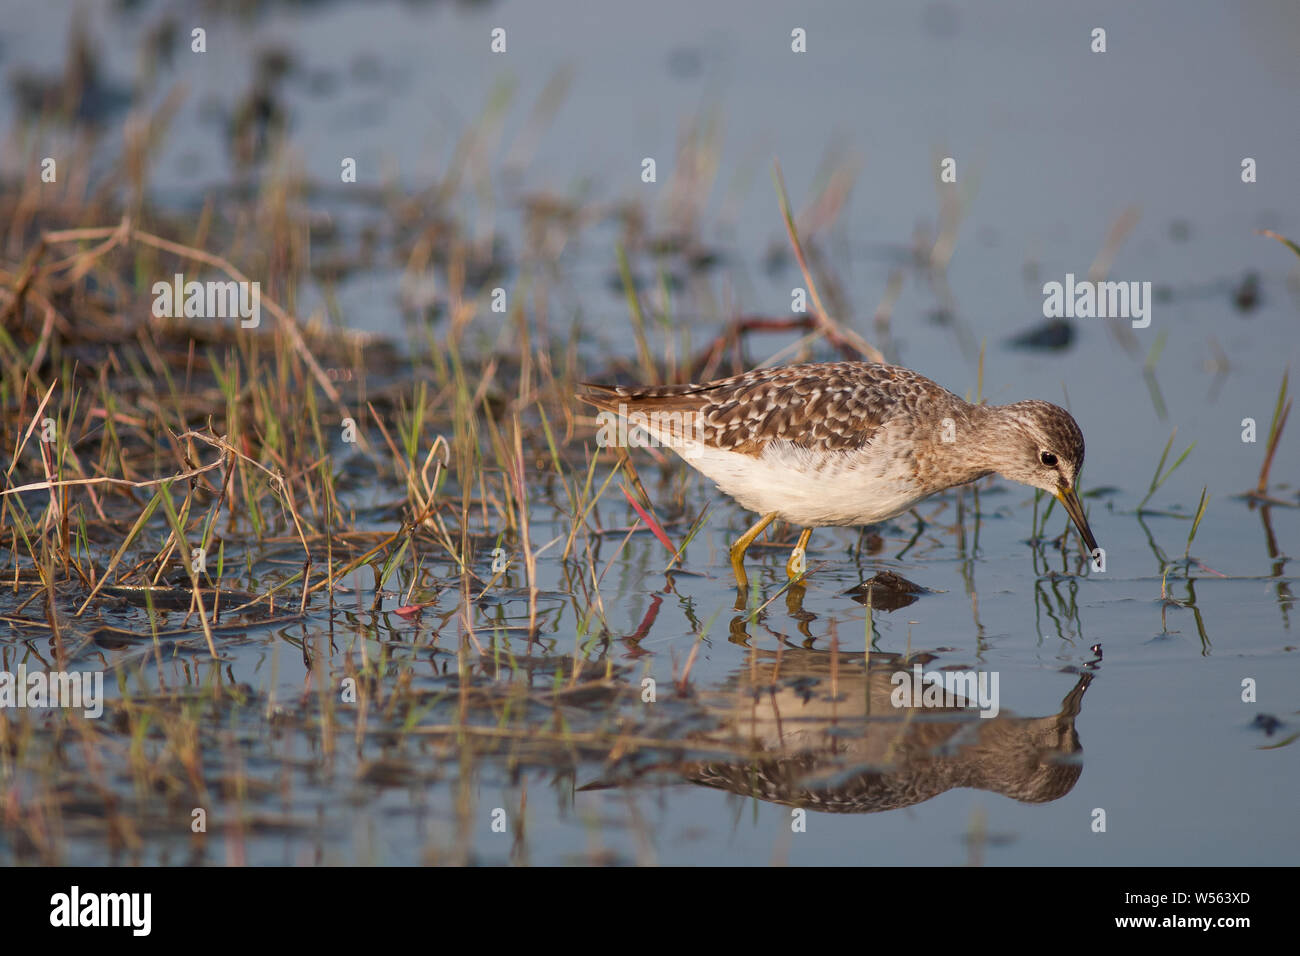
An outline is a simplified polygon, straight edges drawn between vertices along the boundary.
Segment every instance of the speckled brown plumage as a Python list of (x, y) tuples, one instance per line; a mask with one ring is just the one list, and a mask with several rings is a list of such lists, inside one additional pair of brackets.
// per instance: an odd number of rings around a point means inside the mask
[(760, 369), (704, 384), (618, 387), (585, 386), (593, 391), (579, 397), (605, 410), (694, 412), (700, 414), (704, 440), (716, 447), (755, 456), (771, 441), (784, 439), (804, 448), (822, 451), (857, 449), (867, 443), (884, 422), (898, 414), (917, 415), (962, 399), (921, 375), (903, 367), (855, 362), (835, 362)]

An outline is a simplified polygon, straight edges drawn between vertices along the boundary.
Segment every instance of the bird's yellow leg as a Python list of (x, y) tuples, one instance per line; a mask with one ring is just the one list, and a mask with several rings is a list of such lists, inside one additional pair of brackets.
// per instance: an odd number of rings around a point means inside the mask
[(806, 569), (806, 548), (812, 532), (812, 528), (804, 528), (801, 533), (796, 546), (792, 551), (787, 562), (787, 577), (792, 580), (798, 578)]
[(776, 513), (770, 513), (761, 518), (754, 526), (737, 540), (729, 551), (734, 573), (738, 584), (742, 588), (748, 587), (747, 577), (744, 569), (743, 560), (746, 550), (776, 517)]

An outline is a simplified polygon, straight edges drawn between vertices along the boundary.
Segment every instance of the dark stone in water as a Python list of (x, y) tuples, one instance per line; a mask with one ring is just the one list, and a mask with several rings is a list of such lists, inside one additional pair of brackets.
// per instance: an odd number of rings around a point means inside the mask
[(891, 571), (882, 571), (871, 578), (847, 592), (855, 601), (865, 606), (869, 604), (875, 610), (889, 612), (915, 603), (920, 595), (931, 593), (928, 589), (914, 583)]
[(1270, 736), (1283, 726), (1283, 722), (1273, 715), (1269, 714), (1259, 713), (1250, 726), (1254, 728), (1263, 730), (1266, 734)]
[(1013, 348), (1048, 351), (1057, 351), (1069, 348), (1073, 343), (1075, 336), (1074, 324), (1066, 319), (1054, 318), (1015, 336), (1008, 341), (1008, 345)]
[(1252, 312), (1259, 303), (1259, 274), (1253, 271), (1248, 271), (1234, 291), (1233, 299), (1235, 307), (1242, 313)]
[(108, 650), (120, 650), (131, 647), (138, 643), (120, 629), (108, 627), (101, 627), (92, 631), (90, 636), (97, 646)]

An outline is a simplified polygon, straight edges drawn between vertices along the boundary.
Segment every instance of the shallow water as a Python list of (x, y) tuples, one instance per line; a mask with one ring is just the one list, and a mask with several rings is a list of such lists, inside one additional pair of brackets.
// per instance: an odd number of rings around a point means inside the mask
[[(124, 734), (108, 729), (100, 768), (81, 770), (75, 754), (60, 783), (62, 861), (321, 863), (504, 862), (1154, 864), (1280, 864), (1294, 862), (1300, 674), (1288, 553), (1299, 539), (1296, 424), (1283, 436), (1271, 475), (1277, 506), (1262, 509), (1237, 496), (1255, 486), (1281, 377), (1297, 356), (1298, 259), (1255, 228), (1300, 236), (1292, 170), (1300, 150), (1297, 10), (1283, 4), (1200, 10), (1190, 18), (1179, 4), (1101, 5), (1085, 14), (1025, 5), (818, 5), (665, 3), (650, 12), (632, 5), (527, 4), (268, 7), (247, 22), (213, 20), (206, 56), (179, 54), (156, 94), (183, 77), (191, 92), (153, 163), (154, 201), (189, 208), (235, 177), (215, 115), (234, 106), (259, 45), (284, 45), (296, 64), (282, 86), (295, 151), (312, 179), (334, 183), (341, 155), (414, 191), (440, 174), (501, 81), (516, 85), (484, 167), (501, 190), (452, 203), (470, 232), (497, 233), (516, 264), (532, 256), (513, 195), (586, 190), (605, 202), (667, 195), (680, 130), (694, 115), (718, 118), (717, 180), (691, 212), (723, 262), (672, 294), (673, 315), (702, 347), (732, 314), (786, 315), (798, 268), (763, 264), (785, 241), (768, 167), (778, 157), (796, 208), (810, 198), (827, 153), (861, 158), (850, 203), (820, 246), (845, 298), (840, 317), (874, 341), (870, 318), (898, 270), (888, 355), (960, 393), (975, 394), (984, 342), (983, 395), (996, 403), (1036, 396), (1068, 405), (1087, 435), (1086, 500), (1108, 563), (1104, 574), (1084, 569), (1073, 538), (1031, 542), (1033, 493), (997, 480), (935, 500), (884, 528), (870, 554), (856, 529), (815, 533), (806, 592), (787, 601), (781, 548), (750, 551), (759, 614), (737, 612), (725, 550), (751, 519), (680, 465), (634, 459), (653, 499), (664, 503), (685, 479), (685, 520), (668, 528), (677, 541), (705, 504), (710, 514), (676, 575), (651, 534), (606, 534), (595, 554), (600, 593), (553, 549), (539, 558), (539, 640), (524, 639), (529, 610), (519, 574), (468, 611), (483, 654), (465, 636), (453, 567), (430, 559), (425, 583), (438, 604), (407, 617), (396, 585), (372, 612), (373, 579), (357, 574), (332, 611), (318, 600), (306, 620), (220, 634), (221, 665), (208, 662), (201, 638), (157, 668), (151, 640), (98, 641), (79, 663), (127, 675), (129, 693), (192, 690), (212, 804), (208, 841), (189, 832), (190, 794), (138, 792)], [(1072, 346), (1056, 352), (1009, 349), (1006, 340), (1043, 322), (1041, 284), (1087, 273), (1110, 228), (1132, 204), (1141, 216), (1115, 255), (1110, 278), (1153, 283), (1152, 322), (1124, 349), (1115, 320), (1078, 319)], [(546, 325), (558, 340), (579, 320), (591, 374), (634, 352), (609, 226), (595, 225), (561, 254)], [(951, 716), (939, 743), (915, 735), (945, 718), (858, 714), (866, 647), (882, 677), (904, 666), (889, 655), (932, 657), (926, 666), (998, 673), (999, 717)], [(62, 59), (70, 6), (16, 2), (0, 30), (0, 68), (52, 70)], [(914, 230), (938, 221), (937, 158), (955, 156), (965, 209), (943, 292), (911, 261)], [(347, 325), (412, 340), (396, 293), (401, 269), (384, 259), (337, 287)], [(142, 32), (163, 7), (140, 3), (129, 13), (91, 14), (108, 78), (129, 90)], [(802, 830), (777, 789), (746, 797), (689, 778), (759, 779), (757, 768), (859, 796), (861, 812), (825, 812), (801, 789)], [(363, 728), (354, 709), (338, 706), (333, 740), (322, 730), (323, 686), (360, 667), (363, 653), (379, 670)], [(529, 154), (528, 117), (538, 89), (567, 66), (573, 83), (521, 175), (510, 180), (510, 147)], [(739, 711), (776, 705), (792, 727), (776, 770), (735, 742), (752, 738)], [(845, 591), (887, 568), (931, 591), (900, 610), (870, 612)], [(558, 493), (537, 486), (530, 526), (535, 547), (569, 531)], [(377, 214), (337, 190), (308, 200), (352, 234)], [(990, 755), (983, 739), (1047, 727), (1027, 748), (1031, 767)], [(1187, 460), (1136, 515), (1173, 429), (1173, 458), (1195, 441)], [(1034, 804), (1004, 796), (1017, 769), (1053, 779)], [(139, 839), (115, 839), (101, 806), (116, 793)], [(606, 528), (626, 527), (633, 517), (612, 487), (599, 507)], [(12, 793), (33, 793), (35, 760), (4, 770)], [(0, 830), (0, 857), (30, 860), (29, 837)], [(413, 714), (382, 711), (398, 684), (422, 702)], [(1258, 272), (1258, 303), (1243, 311), (1233, 297), (1248, 272)], [(794, 339), (770, 334), (746, 346), (759, 363)], [(1211, 498), (1186, 562), (1181, 560), (1202, 486)], [(0, 645), (15, 662), (30, 636), (11, 626)], [(147, 616), (124, 608), (113, 622), (147, 636)], [(102, 151), (113, 155), (122, 114), (108, 114)], [(509, 52), (490, 56), (487, 32), (505, 25)], [(810, 52), (789, 53), (789, 30), (806, 26)], [(659, 184), (640, 182), (642, 157), (659, 158)], [(1107, 28), (1108, 53), (1089, 53), (1089, 30)], [(898, 740), (925, 740), (922, 757), (900, 758)], [(33, 754), (55, 753), (54, 731), (36, 735)], [(1240, 182), (1244, 156), (1258, 160), (1258, 182)], [(492, 343), (498, 329), (490, 312), (474, 330)], [(1272, 734), (1251, 724), (1263, 712), (1283, 722)], [(275, 567), (232, 585), (255, 591)], [(0, 123), (16, 129), (15, 104), (4, 100)], [(661, 200), (654, 222), (668, 232), (672, 210)], [(1256, 420), (1259, 441), (1242, 442), (1244, 418)], [(656, 680), (657, 701), (642, 701), (642, 678)], [(358, 504), (401, 498), (367, 488)], [(588, 638), (602, 614), (614, 638)], [(317, 286), (298, 303), (304, 315), (322, 295)], [(1242, 702), (1245, 679), (1257, 682), (1257, 701)], [(482, 734), (446, 731), (464, 719)], [(1066, 528), (1058, 509), (1046, 538)]]

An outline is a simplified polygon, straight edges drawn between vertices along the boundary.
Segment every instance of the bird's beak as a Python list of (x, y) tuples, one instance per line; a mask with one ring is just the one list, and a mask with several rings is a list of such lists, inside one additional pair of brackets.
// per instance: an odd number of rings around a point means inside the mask
[(1056, 492), (1055, 496), (1074, 523), (1088, 549), (1090, 554), (1096, 551), (1098, 547), (1096, 540), (1090, 528), (1081, 502), (1075, 489), (1069, 488)]

